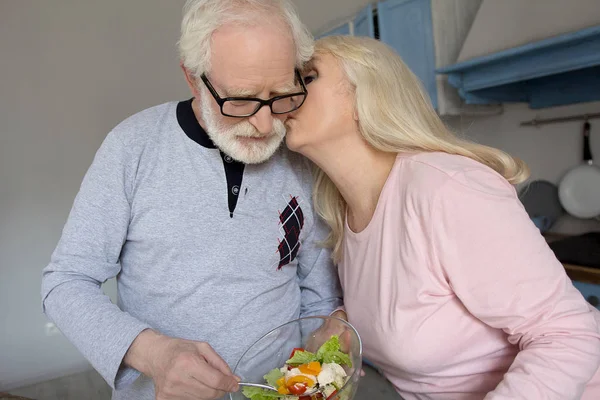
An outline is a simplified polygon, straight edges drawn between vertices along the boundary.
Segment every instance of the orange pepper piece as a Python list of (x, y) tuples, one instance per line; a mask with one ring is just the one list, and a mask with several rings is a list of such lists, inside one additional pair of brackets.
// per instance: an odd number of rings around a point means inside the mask
[(306, 364), (303, 364), (297, 367), (303, 374), (318, 375), (321, 371), (321, 366), (319, 362), (318, 361), (314, 361)]
[(285, 378), (283, 376), (277, 380), (276, 383), (277, 390), (279, 394), (287, 395), (289, 392), (288, 388), (286, 387)]
[(290, 393), (287, 387), (285, 386), (279, 386), (277, 390), (278, 393), (283, 395), (287, 395), (290, 394)]

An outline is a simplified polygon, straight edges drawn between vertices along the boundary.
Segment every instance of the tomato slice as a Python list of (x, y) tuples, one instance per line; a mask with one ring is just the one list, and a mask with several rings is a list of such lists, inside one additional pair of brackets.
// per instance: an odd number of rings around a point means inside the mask
[(325, 398), (321, 392), (317, 392), (317, 393), (310, 395), (299, 396), (299, 400), (321, 400)]
[(329, 396), (328, 396), (326, 400), (330, 400), (331, 399), (337, 394), (337, 390), (336, 390)]
[(306, 392), (307, 387), (305, 384), (301, 383), (296, 383), (288, 387), (288, 391), (289, 390), (291, 394), (298, 395), (300, 395)]
[(289, 358), (292, 358), (297, 351), (305, 351), (305, 349), (301, 348), (294, 348), (291, 353)]

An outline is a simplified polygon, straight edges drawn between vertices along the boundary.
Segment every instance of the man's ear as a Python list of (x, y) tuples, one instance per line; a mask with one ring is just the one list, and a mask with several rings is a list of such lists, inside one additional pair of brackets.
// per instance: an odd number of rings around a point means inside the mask
[(197, 80), (194, 76), (184, 65), (182, 61), (180, 61), (180, 67), (182, 70), (185, 76), (186, 81), (194, 97), (199, 97), (200, 94), (198, 89)]

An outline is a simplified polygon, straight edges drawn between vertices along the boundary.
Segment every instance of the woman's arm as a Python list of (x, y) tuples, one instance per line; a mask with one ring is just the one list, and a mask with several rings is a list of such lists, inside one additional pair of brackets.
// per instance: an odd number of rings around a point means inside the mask
[(431, 231), (436, 257), (453, 290), (469, 312), (488, 325), (506, 332), (510, 343), (518, 345), (520, 350), (513, 363), (498, 386), (484, 400), (517, 399), (578, 399), (600, 364), (600, 337), (598, 323), (598, 312), (590, 306), (572, 285), (563, 268), (529, 218), (511, 186), (497, 174), (483, 168), (458, 174), (448, 181), (439, 191), (434, 203)]

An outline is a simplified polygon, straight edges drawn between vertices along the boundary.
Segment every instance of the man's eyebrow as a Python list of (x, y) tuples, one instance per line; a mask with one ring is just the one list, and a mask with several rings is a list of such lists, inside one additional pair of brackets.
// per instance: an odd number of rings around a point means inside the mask
[(286, 85), (280, 87), (272, 92), (273, 95), (283, 95), (297, 92), (300, 90), (299, 87), (299, 83), (294, 82), (296, 83), (290, 83)]
[(225, 96), (223, 97), (255, 97), (256, 95), (256, 91), (252, 89), (232, 88), (230, 88), (225, 90)]
[[(256, 90), (252, 89), (235, 88), (225, 89), (225, 93), (224, 97), (258, 97)], [(271, 92), (271, 95), (275, 96), (279, 95), (283, 95), (299, 91), (299, 85), (292, 83), (284, 85)]]

